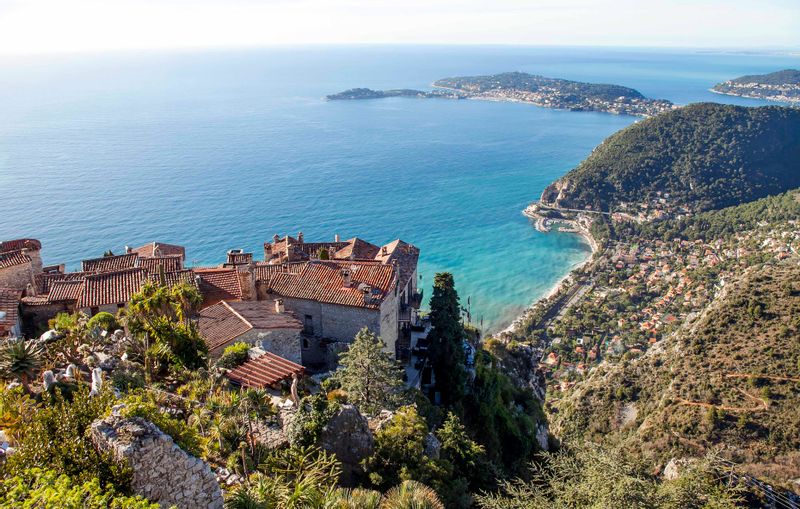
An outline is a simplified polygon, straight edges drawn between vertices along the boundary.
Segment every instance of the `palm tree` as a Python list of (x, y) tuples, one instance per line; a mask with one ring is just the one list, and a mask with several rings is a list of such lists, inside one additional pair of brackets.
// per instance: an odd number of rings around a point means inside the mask
[(30, 393), (29, 383), (36, 375), (37, 370), (41, 367), (44, 350), (40, 343), (33, 341), (26, 341), (22, 338), (10, 338), (4, 341), (0, 347), (0, 376), (5, 379), (18, 379), (26, 391)]
[(444, 509), (444, 505), (440, 501), (436, 492), (427, 486), (419, 482), (411, 480), (406, 480), (401, 484), (392, 489), (387, 492), (381, 505), (381, 509)]

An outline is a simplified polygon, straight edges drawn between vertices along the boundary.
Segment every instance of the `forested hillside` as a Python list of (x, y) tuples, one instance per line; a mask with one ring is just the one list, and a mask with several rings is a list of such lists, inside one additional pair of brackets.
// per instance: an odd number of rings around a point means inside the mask
[(800, 187), (800, 110), (780, 107), (750, 108), (700, 102), (641, 121), (609, 137), (585, 160), (561, 179), (547, 187), (542, 196), (542, 203), (569, 208), (591, 208), (597, 210), (615, 210), (621, 202), (638, 202), (658, 192), (667, 193), (672, 202), (700, 211), (735, 205)]

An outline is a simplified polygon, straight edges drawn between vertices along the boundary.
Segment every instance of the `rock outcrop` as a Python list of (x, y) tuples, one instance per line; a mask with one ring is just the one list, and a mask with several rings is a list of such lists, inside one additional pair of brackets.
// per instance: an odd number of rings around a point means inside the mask
[(360, 462), (371, 455), (374, 450), (374, 438), (369, 428), (367, 419), (352, 405), (342, 405), (338, 412), (334, 415), (323, 429), (320, 435), (320, 447), (324, 450), (335, 455), (342, 464), (342, 483), (350, 484), (354, 475), (364, 473)]
[(160, 504), (164, 507), (175, 506), (179, 509), (223, 509), (222, 493), (214, 473), (205, 462), (185, 452), (154, 424), (139, 417), (125, 418), (113, 415), (108, 418), (96, 421), (92, 424), (91, 431), (92, 441), (99, 450), (110, 452), (117, 460), (127, 463), (133, 470), (132, 488), (135, 493)]

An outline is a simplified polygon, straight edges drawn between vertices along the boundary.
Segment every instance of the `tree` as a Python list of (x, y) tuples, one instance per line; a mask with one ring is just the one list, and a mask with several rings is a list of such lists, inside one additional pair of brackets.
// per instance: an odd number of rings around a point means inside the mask
[(341, 366), (333, 375), (333, 381), (338, 383), (348, 396), (348, 400), (357, 406), (362, 412), (373, 414), (384, 408), (393, 409), (398, 404), (403, 386), (402, 375), (402, 369), (389, 353), (384, 351), (385, 343), (377, 336), (365, 327), (357, 333), (354, 340), (349, 349), (341, 354), (339, 361)]
[(464, 331), (460, 319), (460, 307), (452, 273), (437, 273), (434, 279), (433, 294), (430, 301), (430, 314), (432, 329), (428, 336), (430, 342), (429, 353), (435, 377), (436, 389), (440, 392), (442, 404), (446, 406), (454, 406), (459, 405), (464, 395), (466, 375), (464, 366), (465, 356), (463, 347)]
[(9, 338), (0, 345), (0, 376), (4, 379), (18, 379), (28, 393), (30, 393), (29, 383), (35, 376), (37, 371), (42, 365), (43, 348), (38, 342), (32, 341), (26, 341), (22, 338)]

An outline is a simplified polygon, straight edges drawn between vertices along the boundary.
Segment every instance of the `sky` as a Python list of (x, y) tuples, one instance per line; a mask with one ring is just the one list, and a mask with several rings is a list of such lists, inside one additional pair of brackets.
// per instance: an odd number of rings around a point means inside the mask
[(184, 48), (322, 44), (463, 44), (578, 45), (761, 49), (800, 49), (800, 0), (371, 0), (0, 0), (0, 54), (10, 54)]

